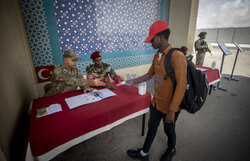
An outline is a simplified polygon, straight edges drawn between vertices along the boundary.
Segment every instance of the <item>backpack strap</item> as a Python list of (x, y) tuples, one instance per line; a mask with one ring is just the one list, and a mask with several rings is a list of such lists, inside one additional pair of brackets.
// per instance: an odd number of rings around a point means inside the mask
[(174, 51), (175, 50), (181, 50), (177, 48), (171, 48), (166, 55), (164, 62), (165, 69), (166, 71), (166, 75), (164, 77), (165, 81), (169, 75), (169, 78), (170, 76), (172, 82), (173, 88), (174, 90), (176, 85), (176, 84), (174, 76), (174, 72), (172, 67), (171, 64), (171, 58)]
[(166, 71), (166, 75), (164, 77), (165, 81), (169, 75), (170, 79), (171, 78), (172, 83), (173, 87), (173, 92), (175, 89), (176, 85), (175, 76), (174, 78), (174, 73), (173, 69), (171, 65), (171, 59), (172, 55), (175, 50), (179, 50), (180, 51), (184, 54), (182, 50), (178, 48), (171, 48), (166, 55), (164, 62), (165, 69)]

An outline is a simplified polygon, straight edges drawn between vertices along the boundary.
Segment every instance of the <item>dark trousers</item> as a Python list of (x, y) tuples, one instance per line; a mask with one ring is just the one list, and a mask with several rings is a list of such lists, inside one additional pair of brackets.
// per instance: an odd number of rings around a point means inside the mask
[(176, 142), (175, 124), (176, 121), (180, 112), (176, 112), (175, 115), (175, 122), (171, 124), (168, 124), (166, 121), (166, 114), (164, 114), (156, 109), (156, 107), (153, 107), (151, 103), (150, 108), (150, 116), (148, 124), (148, 129), (146, 138), (144, 143), (143, 150), (146, 153), (148, 153), (152, 143), (156, 135), (157, 130), (161, 120), (163, 118), (164, 127), (164, 131), (168, 138), (168, 148), (175, 148)]

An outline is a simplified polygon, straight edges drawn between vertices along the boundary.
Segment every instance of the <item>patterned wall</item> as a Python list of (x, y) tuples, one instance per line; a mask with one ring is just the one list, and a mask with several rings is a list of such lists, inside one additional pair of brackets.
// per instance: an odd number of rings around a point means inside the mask
[(92, 52), (96, 50), (101, 51), (105, 62), (109, 63), (113, 68), (117, 69), (151, 63), (155, 51), (150, 44), (144, 43), (148, 34), (148, 30), (151, 24), (157, 20), (164, 20), (168, 21), (169, 5), (169, 1), (161, 0), (80, 0), (20, 0), (26, 29), (33, 58), (35, 67), (51, 65), (58, 65), (62, 63), (62, 54), (65, 49), (74, 49), (82, 59), (78, 64), (78, 68), (84, 73), (86, 68), (92, 61), (89, 57)]
[(24, 21), (26, 29), (26, 32), (28, 36), (30, 48), (32, 53), (33, 61), (35, 66), (41, 66), (52, 65), (53, 63), (53, 58), (52, 53), (49, 36), (46, 18), (44, 9), (43, 8), (43, 1), (41, 0), (33, 1), (21, 0), (21, 6), (23, 13)]

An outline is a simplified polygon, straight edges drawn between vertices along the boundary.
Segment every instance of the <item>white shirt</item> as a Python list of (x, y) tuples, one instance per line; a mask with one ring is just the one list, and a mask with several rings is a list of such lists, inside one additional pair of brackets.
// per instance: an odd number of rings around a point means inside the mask
[(159, 53), (158, 61), (162, 60), (161, 59), (162, 53)]

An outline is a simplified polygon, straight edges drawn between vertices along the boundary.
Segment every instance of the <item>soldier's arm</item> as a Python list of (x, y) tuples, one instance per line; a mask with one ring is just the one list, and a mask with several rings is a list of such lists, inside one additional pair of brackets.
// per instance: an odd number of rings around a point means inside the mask
[(52, 76), (51, 81), (54, 82), (66, 82), (68, 79), (65, 73), (66, 72), (58, 68), (57, 70), (57, 68), (52, 72)]
[(56, 81), (56, 74), (54, 69), (52, 72), (52, 75), (50, 79), (52, 83)]
[(203, 41), (202, 44), (206, 46), (205, 49), (205, 51), (209, 52), (212, 56), (211, 50), (209, 49), (206, 41)]
[(65, 78), (65, 82), (67, 85), (74, 86), (79, 86), (86, 85), (86, 80), (83, 78), (71, 77), (66, 79)]
[(82, 78), (82, 82), (79, 83), (82, 84), (78, 86), (83, 90), (90, 88), (91, 87), (87, 86), (87, 80), (84, 78)]
[(109, 70), (110, 75), (116, 77), (114, 76), (118, 76), (117, 75), (114, 70), (114, 69), (110, 67), (110, 66), (109, 64), (110, 72)]
[(67, 82), (68, 85), (85, 86), (86, 86), (86, 80), (83, 76), (81, 72), (77, 69), (76, 70), (75, 77), (70, 77), (68, 81)]
[(114, 69), (110, 67), (110, 74), (112, 78), (115, 82), (120, 82), (124, 81), (124, 77), (122, 76), (117, 75), (114, 70)]
[(84, 85), (86, 85), (86, 80), (83, 76), (81, 72), (77, 69), (78, 73), (78, 77), (80, 81), (81, 80)]
[(92, 72), (90, 68), (92, 67), (88, 66), (86, 69), (86, 74), (92, 74)]
[(69, 77), (65, 72), (67, 71), (59, 70), (54, 70), (53, 75), (52, 73), (55, 82), (58, 82), (56, 83), (62, 82), (66, 84), (66, 85), (73, 86), (79, 86), (86, 85), (86, 80), (82, 78), (84, 77), (78, 73), (77, 73), (75, 77)]
[(103, 82), (102, 79), (103, 79), (102, 75), (97, 74), (99, 75), (97, 75), (94, 71), (94, 67), (92, 66), (88, 66), (86, 69), (87, 78), (86, 82), (87, 80), (87, 85), (92, 86), (102, 86), (107, 84)]

